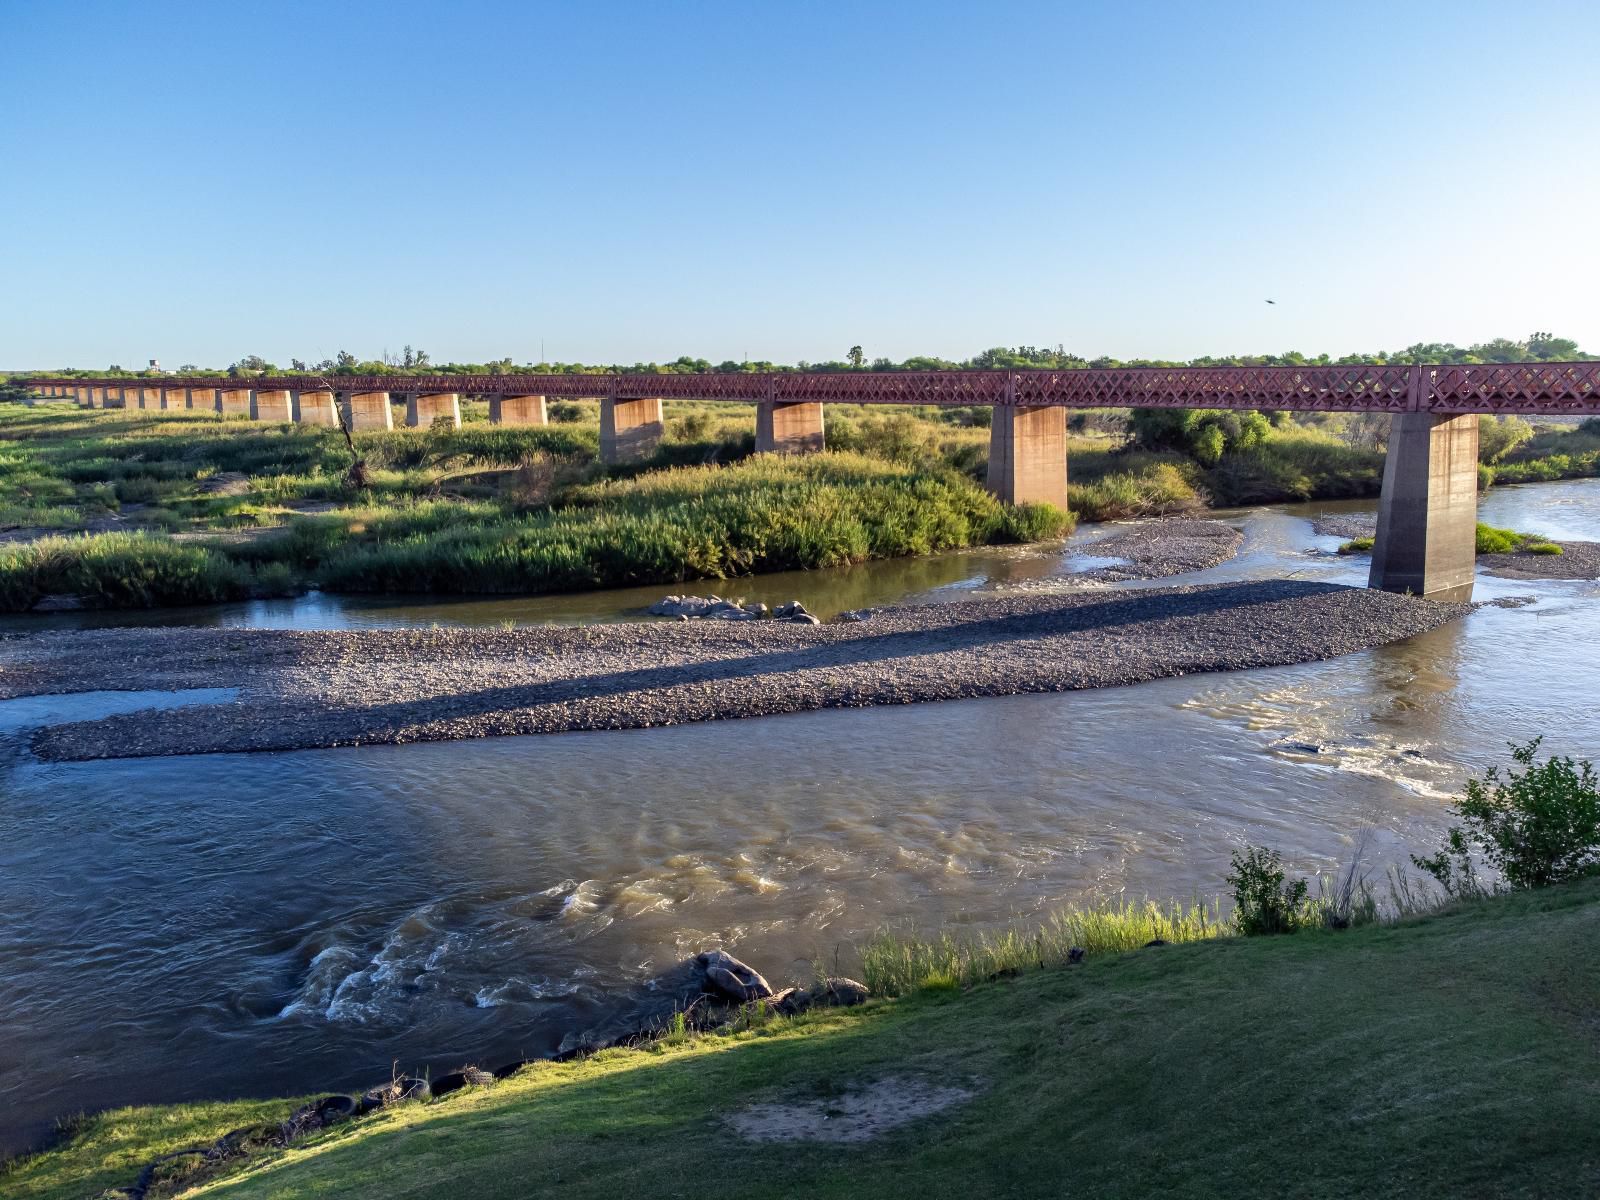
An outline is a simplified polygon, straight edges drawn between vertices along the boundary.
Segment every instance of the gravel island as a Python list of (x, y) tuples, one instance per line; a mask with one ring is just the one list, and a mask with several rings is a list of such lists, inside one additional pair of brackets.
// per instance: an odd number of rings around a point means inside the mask
[(308, 748), (585, 730), (630, 729), (812, 710), (1095, 688), (1192, 673), (1279, 665), (1323, 659), (1419, 634), (1470, 612), (1470, 605), (1436, 603), (1377, 591), (1301, 581), (1281, 580), (1060, 595), (1008, 595), (950, 603), (881, 609), (863, 621), (810, 626), (771, 621), (628, 624), (528, 628), (330, 631), (126, 628), (16, 636), (0, 640), (0, 697), (102, 690), (240, 689), (232, 703), (159, 709), (46, 726), (33, 733), (33, 751), (52, 760)]

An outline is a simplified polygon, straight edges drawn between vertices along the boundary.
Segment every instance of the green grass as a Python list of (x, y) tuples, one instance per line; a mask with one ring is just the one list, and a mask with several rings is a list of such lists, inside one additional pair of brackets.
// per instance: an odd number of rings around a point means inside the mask
[(1375, 544), (1375, 537), (1369, 536), (1365, 536), (1352, 539), (1341, 544), (1338, 549), (1338, 553), (1345, 555), (1364, 553), (1371, 553)]
[[(530, 1067), (501, 1084), (391, 1111), (345, 1126), (192, 1193), (249, 1200), (468, 1193), (478, 1200), (518, 1197), (674, 1197), (706, 1194), (708, 1172), (737, 1177), (741, 1190), (772, 1196), (1092, 1197), (1523, 1197), (1591, 1195), (1600, 1165), (1600, 1108), (1593, 998), (1600, 993), (1600, 880), (1467, 904), (1396, 924), (1268, 938), (1226, 938), (1090, 958), (1083, 966), (1034, 970), (967, 988), (948, 977), (903, 999), (770, 1022), (725, 1037), (681, 1034), (647, 1050), (605, 1052), (587, 1060)], [(261, 1103), (125, 1110), (90, 1120), (73, 1140), (0, 1176), (7, 1200), (56, 1200), (131, 1182), (138, 1164), (157, 1152), (263, 1119)], [(966, 1086), (973, 1100), (854, 1145), (746, 1143), (725, 1122), (746, 1106), (834, 1100), (863, 1085), (894, 1078)]]

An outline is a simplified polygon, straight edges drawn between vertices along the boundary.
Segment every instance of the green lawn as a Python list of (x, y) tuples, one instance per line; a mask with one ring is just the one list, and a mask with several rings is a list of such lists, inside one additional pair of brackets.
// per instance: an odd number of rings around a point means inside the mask
[[(987, 983), (965, 992), (939, 991), (651, 1051), (607, 1052), (582, 1063), (531, 1067), (501, 1084), (365, 1119), (192, 1194), (247, 1197), (468, 1195), (472, 1197), (839, 1196), (1581, 1196), (1600, 1188), (1600, 881), (1479, 903), (1399, 925), (1152, 948)], [(733, 1132), (727, 1118), (752, 1106), (820, 1101), (843, 1108), (854, 1090), (888, 1078), (969, 1088), (975, 1098), (860, 1144), (755, 1143)], [(26, 1163), (0, 1183), (6, 1197), (71, 1197), (132, 1180), (140, 1129), (172, 1145), (173, 1110), (132, 1110), (93, 1124), (70, 1146)], [(255, 1106), (210, 1108), (187, 1123), (216, 1134), (254, 1118)]]

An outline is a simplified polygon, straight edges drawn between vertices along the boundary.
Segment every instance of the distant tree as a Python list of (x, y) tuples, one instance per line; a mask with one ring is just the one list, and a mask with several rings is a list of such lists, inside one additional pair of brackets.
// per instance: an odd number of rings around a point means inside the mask
[(344, 350), (340, 350), (337, 354), (335, 364), (335, 369), (347, 370), (357, 365), (357, 360), (355, 356)]
[(428, 366), (430, 363), (430, 356), (426, 351), (418, 350), (414, 356), (414, 366), (419, 368)]
[(408, 343), (403, 350), (403, 356), (399, 365), (407, 369), (412, 368), (415, 364), (415, 357), (411, 346)]
[(1559, 338), (1547, 332), (1535, 332), (1529, 336), (1526, 344), (1529, 358), (1542, 361), (1560, 360), (1577, 358), (1581, 356), (1577, 343), (1571, 339)]
[(295, 358), (291, 358), (291, 369), (298, 373), (305, 373), (308, 369), (307, 364), (301, 360)]
[(863, 348), (859, 345), (855, 345), (850, 348), (847, 355), (847, 359), (852, 368), (859, 369), (864, 365), (865, 359)]
[(256, 355), (249, 355), (240, 359), (229, 367), (229, 374), (234, 376), (248, 372), (263, 372), (277, 369), (272, 364), (260, 356)]
[(202, 369), (196, 364), (189, 363), (180, 365), (176, 370), (181, 373), (198, 372)]

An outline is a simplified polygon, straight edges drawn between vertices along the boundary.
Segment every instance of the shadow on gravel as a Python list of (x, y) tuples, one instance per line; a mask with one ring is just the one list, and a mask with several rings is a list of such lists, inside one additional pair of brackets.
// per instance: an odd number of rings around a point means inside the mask
[[(1119, 593), (1035, 612), (968, 621), (952, 620), (923, 629), (837, 639), (740, 658), (678, 664), (375, 705), (330, 706), (326, 711), (350, 722), (345, 731), (390, 729), (446, 719), (581, 700), (590, 701), (688, 685), (724, 682), (809, 670), (860, 665), (1028, 640), (1176, 620), (1203, 618), (1219, 613), (1355, 590), (1342, 585), (1297, 581), (1244, 581), (1217, 585), (1200, 592), (1171, 594)], [(942, 615), (931, 605), (927, 616)]]

